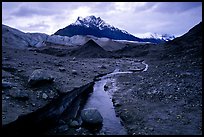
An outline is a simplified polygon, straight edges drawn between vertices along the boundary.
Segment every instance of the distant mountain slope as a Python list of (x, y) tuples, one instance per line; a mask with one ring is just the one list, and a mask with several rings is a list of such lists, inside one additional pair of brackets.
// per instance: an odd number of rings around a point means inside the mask
[(114, 52), (114, 56), (117, 57), (138, 57), (145, 56), (149, 53), (149, 49), (151, 46), (155, 46), (156, 45), (148, 44), (143, 44), (145, 45), (140, 45), (134, 46), (130, 45), (123, 48)]
[(167, 44), (173, 44), (178, 43), (178, 44), (183, 42), (191, 44), (192, 43), (195, 41), (200, 39), (201, 41), (202, 39), (202, 22), (201, 22), (192, 28), (186, 33), (180, 37), (176, 38), (172, 41), (167, 42)]
[(114, 56), (119, 57), (125, 56), (126, 57), (133, 57), (148, 56), (148, 58), (156, 58), (170, 60), (168, 59), (173, 59), (192, 60), (196, 59), (200, 60), (202, 57), (202, 22), (195, 26), (191, 29), (185, 34), (183, 36), (179, 37), (167, 42), (155, 45), (156, 44), (147, 44), (135, 46), (125, 46), (127, 47), (121, 49), (114, 52), (115, 53)]
[(37, 47), (52, 46), (53, 49), (54, 47), (54, 45), (63, 45), (67, 47), (68, 48), (72, 48), (77, 47), (86, 43), (90, 40), (92, 39), (93, 40), (104, 49), (108, 51), (114, 51), (123, 48), (129, 43), (133, 43), (136, 45), (142, 43), (135, 41), (127, 41), (115, 40), (107, 38), (100, 38), (90, 35), (84, 35), (86, 36), (79, 35), (75, 35), (71, 37), (66, 36), (54, 35), (49, 35), (41, 33), (25, 33), (21, 31), (8, 26), (2, 24), (2, 45), (5, 46), (9, 46), (15, 48), (20, 48)]
[(37, 47), (42, 45), (42, 43), (38, 43), (46, 39), (48, 35), (41, 33), (25, 33), (16, 29), (12, 28), (2, 24), (2, 46), (8, 46), (16, 48), (25, 48), (31, 46), (35, 46)]
[(185, 34), (180, 37), (174, 39), (174, 40), (165, 43), (167, 44), (164, 45), (164, 49), (165, 51), (163, 57), (178, 57), (182, 56), (189, 59), (195, 58), (199, 57), (198, 58), (202, 57), (202, 22), (201, 22), (195, 26), (191, 29)]
[(92, 40), (89, 40), (88, 42), (81, 46), (71, 51), (70, 55), (76, 57), (88, 57), (86, 58), (90, 57), (93, 58), (91, 57), (96, 58), (105, 57), (109, 57), (111, 56), (109, 52), (106, 51), (96, 43)]

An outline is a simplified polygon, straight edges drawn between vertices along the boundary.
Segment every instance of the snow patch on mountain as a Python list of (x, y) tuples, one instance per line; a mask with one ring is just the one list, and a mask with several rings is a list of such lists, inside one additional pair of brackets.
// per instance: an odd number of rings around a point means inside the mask
[(174, 35), (168, 34), (161, 34), (148, 32), (147, 33), (141, 34), (136, 34), (134, 35), (139, 35), (139, 37), (144, 39), (149, 38), (158, 39), (166, 41), (172, 40), (176, 37)]

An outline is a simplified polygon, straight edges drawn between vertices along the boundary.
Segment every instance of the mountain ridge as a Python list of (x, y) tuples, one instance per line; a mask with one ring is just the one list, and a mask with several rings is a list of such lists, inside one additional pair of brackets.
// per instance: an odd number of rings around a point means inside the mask
[(125, 40), (143, 42), (159, 43), (165, 40), (154, 39), (150, 38), (144, 39), (137, 37), (131, 34), (124, 30), (119, 29), (109, 24), (108, 24), (99, 17), (96, 18), (96, 17), (92, 15), (93, 16), (88, 16), (84, 18), (80, 17), (79, 16), (75, 22), (55, 32), (54, 35), (58, 35), (71, 37), (75, 35), (92, 35), (99, 38), (104, 37), (117, 40)]

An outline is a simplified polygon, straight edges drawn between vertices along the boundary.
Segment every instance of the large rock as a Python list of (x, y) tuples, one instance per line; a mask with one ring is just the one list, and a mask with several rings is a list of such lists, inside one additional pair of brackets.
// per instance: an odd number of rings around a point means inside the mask
[(81, 115), (82, 120), (85, 124), (90, 125), (101, 125), (103, 121), (103, 118), (98, 110), (94, 108), (90, 108), (82, 110)]
[(38, 84), (43, 84), (53, 82), (54, 78), (50, 73), (45, 70), (41, 69), (36, 69), (38, 70), (34, 70), (34, 71), (30, 76), (28, 82), (28, 83), (30, 86), (34, 86)]

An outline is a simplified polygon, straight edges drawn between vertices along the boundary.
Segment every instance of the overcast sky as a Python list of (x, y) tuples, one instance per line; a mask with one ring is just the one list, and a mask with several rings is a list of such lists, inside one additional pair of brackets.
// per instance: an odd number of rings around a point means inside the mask
[(140, 37), (143, 35), (151, 32), (154, 33), (165, 34), (163, 33), (172, 34), (176, 36), (181, 35), (185, 33), (191, 28), (197, 24), (202, 20), (202, 2), (2, 2), (2, 23), (9, 26), (20, 30), (26, 32), (39, 32), (49, 34), (49, 35), (54, 33), (58, 30), (67, 26), (70, 24), (75, 22), (78, 16), (83, 17), (94, 15), (97, 17), (101, 17), (105, 22), (114, 26), (120, 29), (125, 30), (134, 35)]

